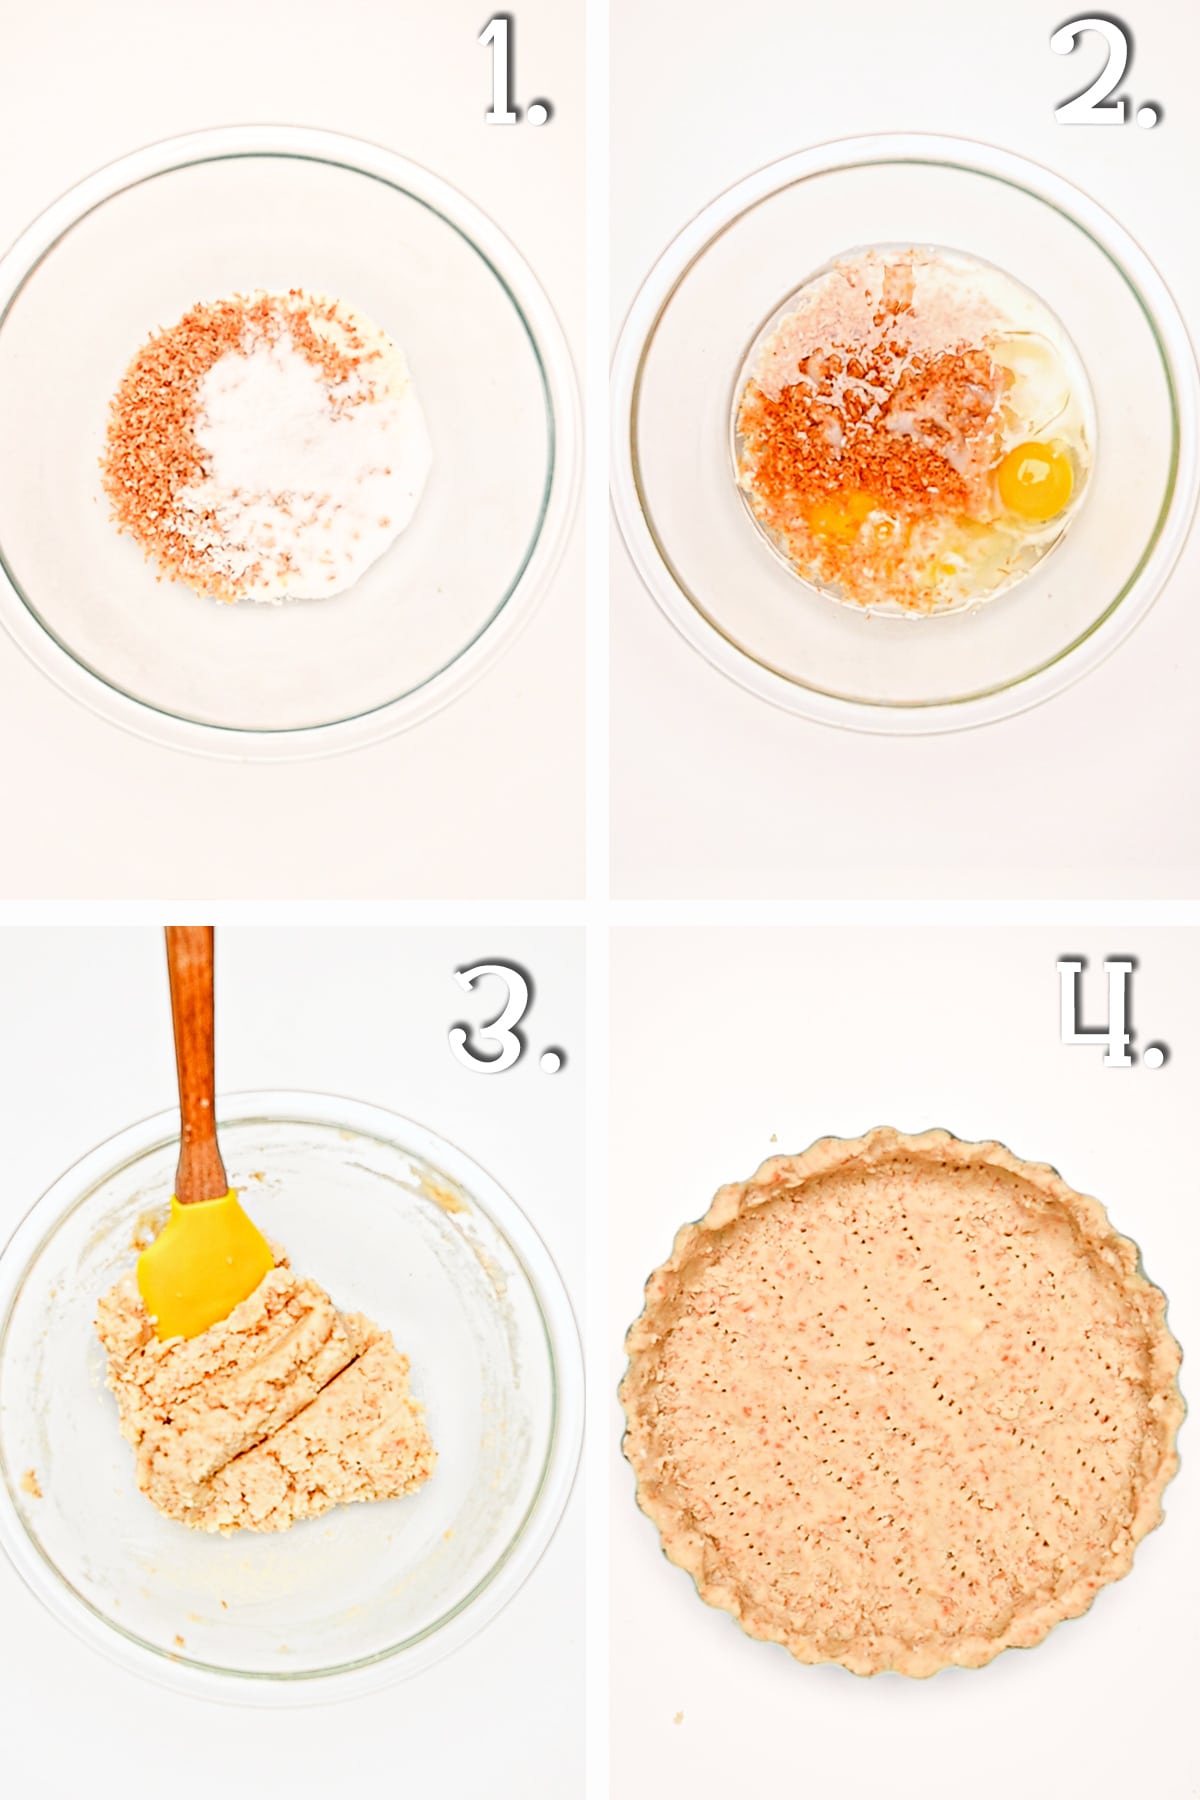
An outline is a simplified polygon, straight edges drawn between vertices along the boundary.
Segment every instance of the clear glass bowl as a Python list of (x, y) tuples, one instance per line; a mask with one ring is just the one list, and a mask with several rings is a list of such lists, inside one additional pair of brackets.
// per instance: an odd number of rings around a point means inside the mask
[[(464, 689), (524, 621), (557, 561), (573, 511), (578, 471), (578, 404), (569, 351), (550, 304), (521, 255), (477, 208), (430, 172), (386, 150), (316, 130), (263, 127), (220, 128), (147, 147), (86, 178), (31, 225), (0, 263), (0, 619), (44, 673), (103, 715), (157, 740), (226, 756), (288, 758), (360, 745), (426, 716)], [(326, 600), (225, 607), (158, 578), (131, 538), (116, 536), (98, 478), (110, 399), (128, 362), (154, 328), (175, 322), (194, 302), (240, 291), (294, 286), (334, 294), (363, 310), (406, 351), (433, 439), (434, 466), (412, 524), (349, 592)]]
[(342, 1507), (283, 1533), (206, 1536), (161, 1517), (134, 1486), (132, 1449), (120, 1436), (93, 1323), (96, 1299), (133, 1261), (136, 1239), (166, 1208), (178, 1146), (178, 1114), (166, 1113), (129, 1128), (69, 1169), (32, 1209), (0, 1257), (0, 1542), (29, 1586), (64, 1624), (122, 1665), (181, 1690), (263, 1705), (337, 1698), (418, 1670), (462, 1643), (501, 1609), (535, 1565), (558, 1524), (573, 1481), (582, 1432), (582, 1371), (578, 1338), (564, 1286), (541, 1242), (509, 1196), (467, 1156), (419, 1126), (374, 1106), (322, 1096), (262, 1092), (219, 1101), (226, 1166), (258, 1223), (346, 1309), (363, 1311), (390, 1330), (411, 1361), (413, 1390), (425, 1405), (439, 1461), (432, 1479), (414, 1494), (392, 1502)]
[[(633, 560), (655, 599), (684, 636), (716, 666), (757, 695), (809, 718), (869, 731), (911, 733), (949, 730), (1010, 715), (1048, 698), (1097, 664), (1137, 624), (1162, 588), (1187, 536), (1197, 497), (1197, 372), (1185, 327), (1163, 281), (1131, 238), (1100, 207), (1058, 177), (1009, 153), (948, 138), (901, 135), (848, 140), (797, 153), (747, 178), (714, 201), (669, 246), (634, 301), (618, 342), (613, 371), (613, 493), (615, 510)], [(1031, 290), (1060, 319), (1086, 370), (1095, 407), (1096, 443), (1088, 489), (1063, 541), (1025, 578), (988, 604), (945, 617), (886, 618), (835, 604), (783, 564), (757, 529), (734, 482), (729, 445), (735, 386), (751, 346), (790, 294), (832, 259), (867, 245), (943, 246), (997, 266)]]

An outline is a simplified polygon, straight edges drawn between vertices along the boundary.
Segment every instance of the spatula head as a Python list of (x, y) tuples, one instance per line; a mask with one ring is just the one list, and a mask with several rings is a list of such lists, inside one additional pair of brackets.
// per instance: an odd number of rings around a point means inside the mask
[(217, 1199), (183, 1204), (172, 1196), (169, 1220), (152, 1244), (140, 1254), (137, 1265), (137, 1282), (148, 1312), (153, 1316), (158, 1339), (177, 1337), (191, 1338), (228, 1316), (235, 1306), (250, 1295), (276, 1263), (267, 1240), (243, 1210), (233, 1189)]

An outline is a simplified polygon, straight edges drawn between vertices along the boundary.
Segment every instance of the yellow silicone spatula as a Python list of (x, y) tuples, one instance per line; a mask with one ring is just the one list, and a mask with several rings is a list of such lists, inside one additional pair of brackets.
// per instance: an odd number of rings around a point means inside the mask
[(214, 935), (212, 927), (169, 927), (165, 928), (181, 1117), (181, 1136), (176, 1185), (166, 1225), (137, 1261), (137, 1282), (147, 1310), (155, 1318), (157, 1338), (193, 1337), (227, 1316), (239, 1302), (248, 1297), (274, 1265), (274, 1256), (264, 1236), (247, 1216), (228, 1182), (217, 1140), (214, 1106)]

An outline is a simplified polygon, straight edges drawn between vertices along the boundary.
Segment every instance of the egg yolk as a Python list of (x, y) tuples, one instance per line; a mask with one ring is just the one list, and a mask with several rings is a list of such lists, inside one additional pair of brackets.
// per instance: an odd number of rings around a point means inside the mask
[(819, 500), (808, 513), (809, 527), (821, 538), (848, 541), (856, 536), (860, 527), (876, 508), (876, 501), (871, 495), (861, 491), (850, 491)]
[(1070, 501), (1074, 483), (1071, 461), (1063, 450), (1052, 444), (1030, 440), (1017, 446), (1007, 453), (999, 465), (997, 476), (1001, 500), (1009, 512), (1028, 522), (1046, 522), (1061, 513)]

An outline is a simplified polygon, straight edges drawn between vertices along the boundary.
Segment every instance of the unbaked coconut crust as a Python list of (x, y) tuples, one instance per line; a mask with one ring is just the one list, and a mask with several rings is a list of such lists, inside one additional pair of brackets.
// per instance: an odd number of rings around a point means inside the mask
[(923, 1678), (948, 1665), (981, 1667), (1006, 1648), (1034, 1646), (1061, 1620), (1085, 1613), (1100, 1588), (1128, 1573), (1139, 1540), (1162, 1520), (1162, 1493), (1179, 1465), (1174, 1444), (1185, 1407), (1176, 1381), (1181, 1352), (1165, 1323), (1166, 1298), (1140, 1272), (1137, 1246), (1114, 1231), (1101, 1204), (1072, 1190), (1051, 1166), (1021, 1161), (1000, 1143), (964, 1143), (941, 1129), (910, 1136), (882, 1127), (857, 1140), (822, 1139), (801, 1155), (772, 1157), (748, 1181), (721, 1187), (703, 1218), (679, 1229), (670, 1258), (647, 1281), (645, 1310), (627, 1334), (629, 1366), (619, 1391), (628, 1422), (623, 1448), (637, 1478), (637, 1502), (658, 1528), (667, 1557), (691, 1575), (703, 1600), (732, 1614), (749, 1635), (783, 1644), (801, 1663), (835, 1661), (862, 1676), (888, 1670)]

